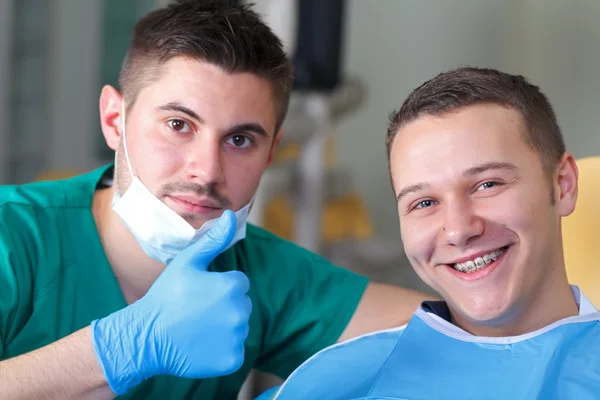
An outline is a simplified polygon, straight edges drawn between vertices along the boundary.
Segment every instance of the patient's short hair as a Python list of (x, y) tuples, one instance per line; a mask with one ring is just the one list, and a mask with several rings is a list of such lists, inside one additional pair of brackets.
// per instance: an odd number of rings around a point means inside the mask
[(386, 144), (389, 163), (391, 149), (399, 129), (403, 126), (423, 116), (439, 116), (476, 104), (494, 104), (514, 109), (522, 115), (526, 127), (524, 137), (525, 142), (540, 155), (544, 169), (550, 178), (555, 171), (566, 149), (563, 137), (553, 109), (548, 99), (537, 86), (533, 85), (523, 76), (510, 74), (487, 68), (461, 67), (440, 74), (415, 89), (406, 99), (399, 110), (392, 112), (387, 133)]

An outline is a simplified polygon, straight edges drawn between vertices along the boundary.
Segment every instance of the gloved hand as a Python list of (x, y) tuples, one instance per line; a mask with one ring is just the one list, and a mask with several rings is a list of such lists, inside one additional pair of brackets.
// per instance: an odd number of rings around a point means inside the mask
[(206, 378), (230, 374), (242, 365), (244, 358), (244, 343), (249, 331), (249, 321), (252, 305), (247, 294), (250, 284), (246, 275), (238, 271), (219, 273), (207, 271), (209, 264), (225, 249), (234, 237), (236, 225), (235, 214), (227, 209), (209, 232), (198, 241), (175, 257), (155, 282), (144, 297), (129, 306), (106, 317), (92, 322), (91, 328), (94, 347), (108, 384), (116, 395), (123, 394), (144, 380), (156, 375), (171, 375), (188, 378)]

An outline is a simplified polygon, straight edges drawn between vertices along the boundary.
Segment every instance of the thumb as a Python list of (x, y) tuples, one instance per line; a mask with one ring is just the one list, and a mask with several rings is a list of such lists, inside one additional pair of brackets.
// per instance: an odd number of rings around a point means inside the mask
[(222, 252), (229, 246), (235, 235), (237, 222), (236, 217), (234, 212), (230, 210), (225, 210), (219, 219), (214, 222), (214, 224), (199, 240), (188, 247), (176, 256), (171, 263), (182, 266), (188, 265), (198, 269), (206, 270), (211, 262)]

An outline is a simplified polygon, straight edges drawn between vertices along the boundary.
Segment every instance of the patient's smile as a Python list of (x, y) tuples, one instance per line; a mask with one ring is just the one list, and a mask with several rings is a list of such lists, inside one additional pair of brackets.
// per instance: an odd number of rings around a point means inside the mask
[(466, 273), (472, 273), (482, 269), (486, 268), (495, 261), (505, 252), (508, 247), (506, 246), (468, 261), (454, 264), (453, 267), (455, 270)]

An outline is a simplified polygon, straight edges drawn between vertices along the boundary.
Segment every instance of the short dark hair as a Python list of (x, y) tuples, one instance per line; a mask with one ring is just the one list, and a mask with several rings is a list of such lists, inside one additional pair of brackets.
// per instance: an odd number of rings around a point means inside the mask
[(399, 110), (391, 114), (386, 140), (387, 154), (389, 163), (391, 150), (395, 137), (401, 127), (423, 116), (439, 116), (476, 104), (494, 104), (514, 109), (520, 113), (524, 119), (526, 131), (524, 137), (525, 142), (540, 155), (544, 169), (551, 177), (566, 150), (564, 140), (553, 109), (548, 99), (537, 86), (533, 85), (523, 76), (504, 73), (493, 69), (470, 67), (462, 67), (439, 74), (415, 89), (406, 99)]
[(266, 80), (271, 84), (276, 105), (277, 122), (276, 129), (280, 128), (287, 112), (293, 81), (293, 67), (285, 52), (281, 41), (253, 10), (251, 4), (241, 5), (233, 5), (224, 0), (178, 0), (165, 7), (151, 12), (138, 21), (134, 28), (133, 36), (120, 72), (119, 85), (128, 108), (134, 104), (141, 89), (159, 78), (161, 65), (175, 57), (185, 57), (217, 65), (230, 73), (252, 73)]

